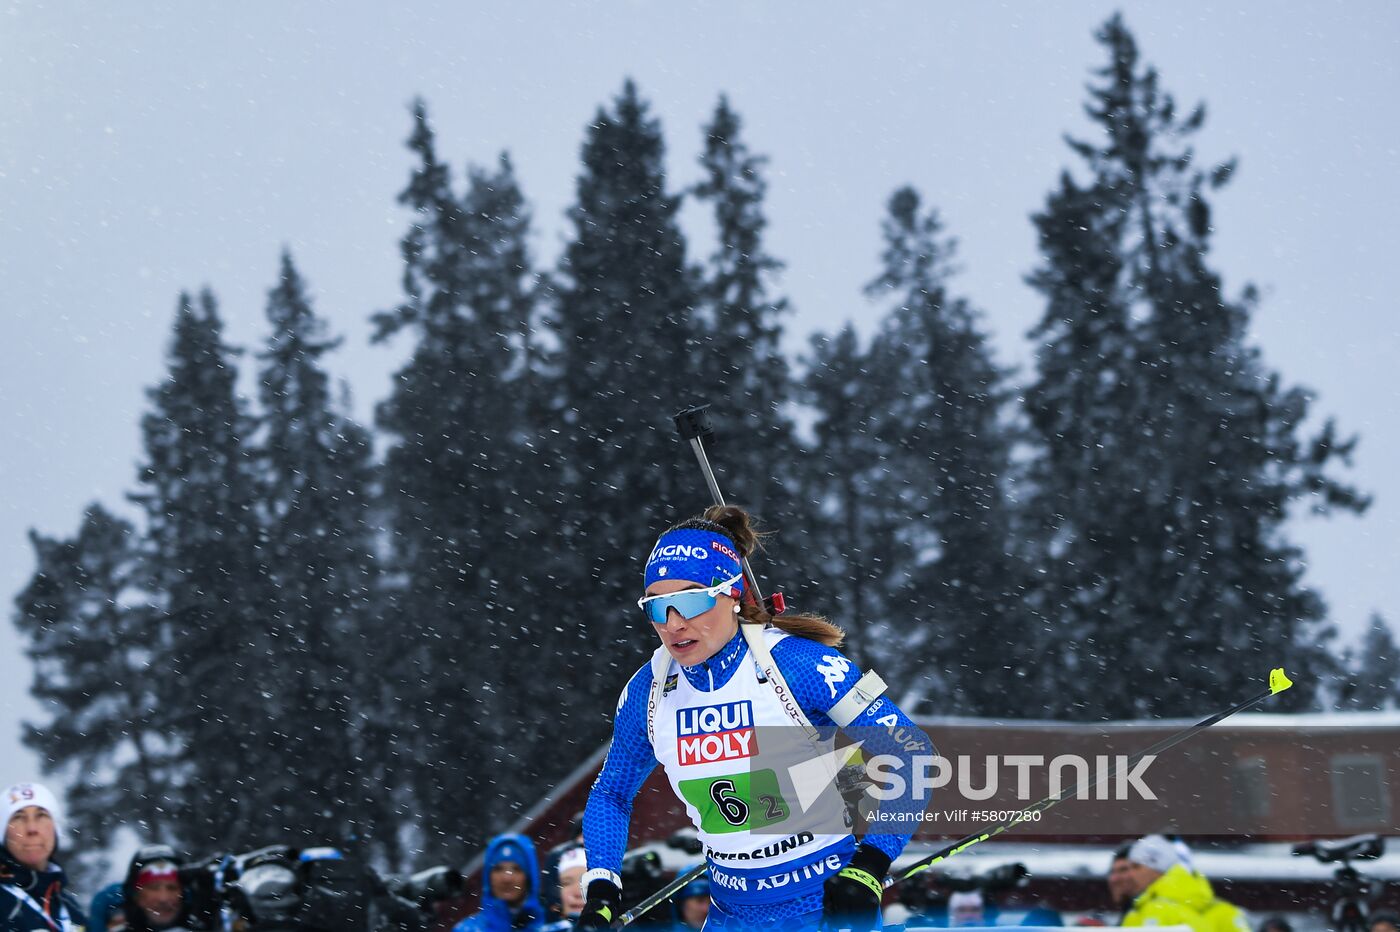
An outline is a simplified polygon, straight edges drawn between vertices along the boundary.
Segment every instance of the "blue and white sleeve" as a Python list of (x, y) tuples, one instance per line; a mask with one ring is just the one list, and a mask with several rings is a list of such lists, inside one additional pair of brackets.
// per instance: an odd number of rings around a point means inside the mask
[(647, 732), (646, 709), (652, 681), (652, 673), (649, 663), (635, 673), (619, 697), (611, 745), (602, 768), (591, 789), (585, 809), (583, 826), (584, 842), (589, 870), (585, 882), (605, 875), (620, 887), (619, 873), (629, 834), (631, 812), (634, 798), (657, 763)]
[[(777, 641), (772, 648), (773, 656), (798, 701), (814, 726), (823, 729), (837, 727), (827, 712), (861, 679), (862, 671), (838, 650), (799, 636), (790, 636)], [(867, 754), (895, 756), (908, 774), (914, 766), (916, 758), (932, 755), (934, 751), (928, 736), (886, 695), (871, 703), (844, 728), (859, 737)], [(912, 832), (901, 834), (866, 834), (861, 842), (878, 849), (895, 860), (912, 836)]]

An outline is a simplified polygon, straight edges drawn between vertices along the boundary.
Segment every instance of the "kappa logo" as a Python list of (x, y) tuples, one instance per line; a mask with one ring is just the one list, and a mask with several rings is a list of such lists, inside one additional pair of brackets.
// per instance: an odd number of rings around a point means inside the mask
[(677, 712), (677, 754), (680, 765), (702, 764), (752, 757), (758, 750), (754, 732), (751, 701), (744, 700), (715, 706), (682, 709)]
[(824, 655), (816, 668), (823, 676), (828, 686), (832, 699), (837, 696), (836, 686), (843, 682), (851, 665), (849, 660), (839, 655)]

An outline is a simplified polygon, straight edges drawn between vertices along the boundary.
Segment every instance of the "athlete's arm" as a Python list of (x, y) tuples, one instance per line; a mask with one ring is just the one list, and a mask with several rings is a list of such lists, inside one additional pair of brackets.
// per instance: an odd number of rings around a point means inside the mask
[(647, 732), (646, 711), (652, 680), (650, 663), (635, 673), (619, 698), (611, 745), (603, 766), (591, 789), (585, 809), (583, 829), (589, 871), (585, 876), (585, 883), (606, 874), (620, 888), (619, 872), (628, 837), (633, 800), (645, 780), (657, 764)]
[[(841, 700), (862, 677), (862, 671), (839, 651), (801, 637), (785, 637), (772, 645), (772, 654), (798, 701), (814, 726), (822, 729), (836, 727), (827, 712)], [(934, 754), (932, 744), (925, 733), (887, 696), (880, 696), (863, 709), (845, 728), (852, 735), (863, 741), (862, 749), (866, 755), (890, 755), (897, 759), (904, 775), (911, 774), (916, 758)], [(914, 826), (908, 832), (883, 834), (868, 833), (862, 839), (862, 845), (873, 847), (894, 861), (912, 836)], [(894, 808), (923, 810), (923, 806), (902, 801)]]

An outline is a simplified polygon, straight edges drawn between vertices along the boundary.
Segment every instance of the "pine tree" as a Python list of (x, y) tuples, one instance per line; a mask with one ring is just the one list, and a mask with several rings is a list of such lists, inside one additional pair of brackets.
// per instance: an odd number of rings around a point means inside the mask
[(793, 467), (799, 451), (788, 409), (796, 393), (791, 372), (781, 347), (782, 319), (790, 310), (786, 299), (772, 296), (774, 281), (783, 264), (767, 252), (763, 241), (767, 223), (763, 210), (767, 187), (764, 171), (767, 159), (752, 153), (741, 137), (741, 119), (722, 96), (707, 128), (701, 159), (704, 179), (694, 190), (695, 197), (712, 208), (717, 238), (716, 247), (703, 270), (699, 293), (704, 313), (706, 356), (704, 377), (711, 385), (708, 395), (717, 429), (714, 467), (723, 473), (722, 488), (728, 499), (751, 509), (775, 536), (753, 570), (773, 583), (764, 591), (799, 585), (803, 566), (809, 564), (805, 534), (811, 515), (803, 501)]
[(16, 600), (16, 627), (30, 640), (27, 652), (34, 663), (33, 696), (48, 713), (46, 721), (26, 726), (24, 742), (39, 753), (46, 771), (61, 773), (68, 788), (68, 818), (81, 842), (76, 849), (90, 855), (108, 844), (122, 822), (145, 838), (164, 837), (168, 826), (166, 811), (172, 791), (168, 761), (169, 743), (159, 727), (159, 670), (150, 663), (159, 646), (154, 625), (157, 619), (142, 588), (140, 542), (131, 524), (96, 504), (88, 507), (76, 536), (60, 540), (30, 532), (38, 568)]
[(1117, 15), (1098, 34), (1110, 57), (1090, 95), (1089, 115), (1102, 130), (1102, 143), (1070, 142), (1091, 172), (1086, 185), (1065, 174), (1037, 220), (1043, 261), (1030, 280), (1047, 299), (1046, 313), (1033, 335), (1041, 340), (1037, 380), (1027, 394), (1028, 415), (1042, 449), (1035, 479), (1049, 558), (1040, 609), (1056, 649), (1040, 666), (1058, 677), (1042, 691), (1060, 701), (1055, 711), (1095, 715), (1182, 714), (1226, 701), (1239, 668), (1266, 669), (1284, 657), (1304, 668), (1325, 661), (1322, 601), (1302, 584), (1299, 550), (1280, 534), (1291, 504), (1307, 494), (1322, 509), (1364, 509), (1365, 498), (1329, 475), (1332, 460), (1347, 461), (1355, 440), (1339, 440), (1331, 422), (1312, 440), (1300, 436), (1310, 397), (1303, 389), (1287, 388), (1246, 342), (1246, 324), (1256, 299), (1251, 289), (1231, 299), (1208, 262), (1211, 227), (1207, 191), (1225, 184), (1234, 166), (1198, 169), (1188, 141), (1204, 122), (1203, 108), (1181, 117), (1152, 69), (1139, 69), (1137, 46)]
[(272, 333), (260, 358), (259, 509), (267, 537), (264, 550), (271, 586), (265, 615), (276, 646), (267, 661), (266, 685), (281, 713), (270, 746), (261, 750), (259, 764), (269, 775), (266, 798), (280, 817), (288, 844), (348, 846), (367, 838), (384, 818), (378, 758), (382, 708), (373, 673), (385, 665), (372, 591), (377, 577), (369, 494), (373, 478), (369, 436), (334, 402), (321, 358), (338, 345), (315, 314), (291, 255), (283, 253), (278, 285), (270, 291), (266, 311)]
[(701, 365), (700, 327), (692, 314), (698, 299), (676, 215), (679, 199), (666, 190), (661, 130), (630, 80), (608, 110), (599, 109), (585, 140), (575, 206), (570, 211), (574, 231), (563, 256), (556, 293), (554, 326), (559, 348), (552, 388), (553, 422), (560, 457), (554, 471), (561, 498), (557, 512), (561, 517), (550, 551), (567, 556), (550, 560), (545, 572), (572, 591), (589, 594), (590, 601), (619, 608), (589, 617), (586, 623), (563, 620), (558, 648), (567, 655), (596, 655), (600, 645), (609, 645), (607, 664), (616, 674), (584, 677), (581, 693), (568, 711), (571, 733), (585, 749), (602, 739), (615, 702), (617, 682), (633, 671), (655, 645), (655, 636), (637, 613), (624, 608), (637, 597), (644, 559), (660, 529), (710, 504), (687, 447), (676, 438), (670, 419), (675, 412), (708, 397), (718, 375)]
[(812, 352), (803, 381), (803, 397), (814, 413), (814, 447), (800, 462), (800, 485), (816, 506), (808, 535), (808, 557), (815, 569), (808, 584), (808, 600), (860, 636), (849, 639), (843, 648), (859, 665), (889, 658), (881, 647), (893, 647), (906, 634), (895, 615), (896, 595), (905, 585), (900, 575), (913, 565), (914, 556), (902, 531), (907, 522), (895, 504), (904, 484), (891, 448), (879, 429), (881, 415), (899, 391), (892, 372), (878, 364), (873, 347), (863, 349), (854, 328), (849, 324), (833, 337), (818, 334), (811, 339)]
[(169, 377), (148, 392), (153, 409), (141, 420), (146, 458), (134, 497), (145, 509), (148, 542), (145, 583), (163, 610), (149, 668), (159, 706), (158, 727), (173, 745), (174, 781), (180, 788), (166, 803), (172, 840), (197, 849), (236, 847), (262, 841), (268, 828), (262, 792), (270, 777), (257, 763), (278, 726), (264, 694), (269, 660), (280, 648), (265, 616), (267, 584), (262, 562), (262, 535), (257, 518), (257, 497), (248, 445), (250, 421), (236, 388), (235, 351), (224, 344), (215, 298), (205, 290), (197, 302), (181, 295), (169, 357)]
[(870, 368), (897, 387), (874, 413), (873, 431), (892, 464), (886, 506), (903, 517), (897, 535), (905, 542), (910, 563), (890, 568), (898, 584), (889, 622), (894, 647), (880, 666), (902, 680), (943, 671), (943, 710), (1002, 715), (1015, 713), (1015, 675), (1031, 641), (1021, 606), (1024, 572), (1011, 553), (1012, 517), (1004, 489), (1010, 478), (1012, 435), (1001, 413), (1009, 397), (1004, 372), (994, 363), (975, 308), (948, 292), (956, 243), (945, 236), (937, 211), (922, 212), (918, 193), (906, 186), (893, 194), (884, 226), (883, 272), (866, 290), (873, 298), (889, 297), (894, 303), (872, 345)]
[(396, 309), (376, 316), (378, 341), (408, 329), (417, 338), (410, 362), (396, 374), (392, 396), (378, 408), (377, 423), (392, 439), (384, 467), (386, 503), (394, 522), (393, 656), (392, 720), (409, 724), (391, 736), (396, 772), (411, 788), (431, 834), (423, 841), (430, 854), (456, 858), (500, 826), (505, 807), (495, 802), (496, 795), (516, 796), (517, 785), (505, 791), (499, 765), (467, 749), (503, 745), (513, 708), (508, 699), (521, 687), (522, 635), (531, 635), (529, 619), (515, 615), (516, 607), (534, 604), (519, 584), (522, 542), (532, 541), (541, 501), (531, 490), (539, 484), (538, 437), (532, 427), (537, 352), (529, 337), (537, 322), (534, 284), (526, 245), (529, 218), (509, 160), (503, 156), (494, 172), (473, 170), (465, 196), (456, 197), (447, 167), (438, 160), (425, 108), (417, 104), (409, 146), (421, 160), (399, 200), (415, 212), (413, 224), (403, 241), (405, 299)]

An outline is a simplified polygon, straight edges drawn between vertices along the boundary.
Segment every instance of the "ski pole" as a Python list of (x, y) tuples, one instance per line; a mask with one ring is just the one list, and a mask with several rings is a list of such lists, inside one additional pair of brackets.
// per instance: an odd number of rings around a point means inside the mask
[(1098, 784), (1113, 779), (1121, 769), (1129, 769), (1142, 759), (1168, 749), (1226, 718), (1255, 705), (1267, 698), (1291, 687), (1292, 683), (1281, 666), (1270, 671), (1267, 688), (1255, 695), (1178, 732), (1135, 754), (1122, 764), (1103, 776), (1102, 781), (1098, 777), (1048, 797), (1019, 812), (1009, 820), (987, 831), (968, 835), (955, 841), (929, 856), (914, 863), (896, 877), (886, 879), (885, 884), (887, 888), (914, 876), (978, 843), (988, 840), (1075, 795), (1082, 790), (1086, 792)]

